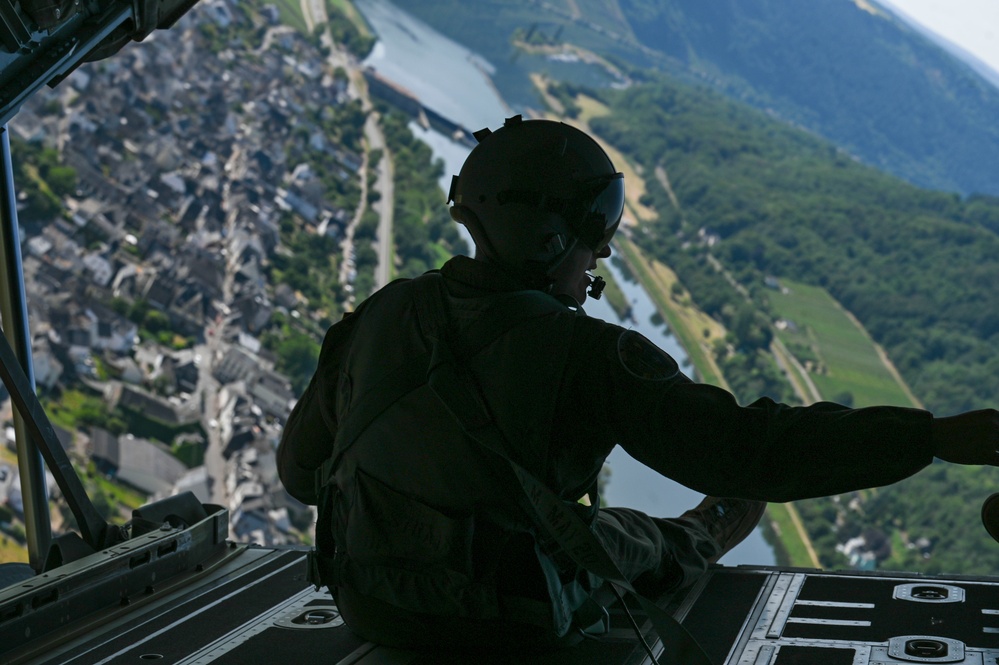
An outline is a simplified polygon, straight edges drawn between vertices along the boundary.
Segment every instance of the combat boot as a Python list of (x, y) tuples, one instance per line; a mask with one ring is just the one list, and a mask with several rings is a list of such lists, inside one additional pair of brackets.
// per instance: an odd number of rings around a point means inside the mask
[(708, 559), (708, 563), (716, 563), (720, 558), (748, 536), (755, 528), (761, 519), (766, 509), (766, 502), (733, 498), (722, 498), (706, 496), (698, 506), (682, 514), (679, 519), (695, 521), (701, 524), (707, 531), (719, 548), (718, 553)]

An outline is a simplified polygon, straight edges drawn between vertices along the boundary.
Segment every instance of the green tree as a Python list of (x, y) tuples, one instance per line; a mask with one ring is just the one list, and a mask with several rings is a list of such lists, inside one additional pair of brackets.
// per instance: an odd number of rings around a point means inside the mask
[(311, 337), (298, 333), (292, 333), (289, 337), (279, 343), (276, 350), (278, 355), (278, 369), (289, 377), (296, 393), (302, 394), (316, 368), (319, 355), (320, 345)]

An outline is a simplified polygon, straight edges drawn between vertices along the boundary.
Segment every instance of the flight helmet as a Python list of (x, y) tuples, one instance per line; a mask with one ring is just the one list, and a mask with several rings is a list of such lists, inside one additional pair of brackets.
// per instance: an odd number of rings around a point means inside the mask
[(620, 222), (624, 206), (624, 180), (602, 148), (585, 133), (564, 123), (546, 120), (523, 120), (519, 115), (506, 120), (503, 127), (494, 132), (484, 129), (474, 133), (478, 143), (464, 163), (458, 175), (453, 177), (448, 199), (452, 218), (467, 227), (476, 245), (477, 256), (497, 263), (533, 288), (546, 289), (552, 282), (551, 275), (579, 241), (596, 253), (609, 243)]

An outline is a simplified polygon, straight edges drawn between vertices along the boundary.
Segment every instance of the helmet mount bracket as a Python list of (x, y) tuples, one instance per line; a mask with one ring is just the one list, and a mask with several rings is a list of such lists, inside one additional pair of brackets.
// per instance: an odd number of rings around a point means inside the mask
[(567, 243), (565, 234), (561, 233), (551, 233), (546, 239), (544, 243), (544, 250), (553, 257), (559, 256), (565, 251)]

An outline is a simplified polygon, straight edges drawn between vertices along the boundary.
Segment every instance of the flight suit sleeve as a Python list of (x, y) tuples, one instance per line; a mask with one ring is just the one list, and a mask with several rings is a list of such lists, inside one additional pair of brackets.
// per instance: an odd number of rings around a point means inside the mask
[(632, 427), (622, 436), (622, 445), (633, 456), (663, 474), (706, 494), (782, 502), (890, 484), (916, 473), (932, 461), (930, 437), (931, 414), (915, 409), (891, 407), (850, 408), (824, 401), (807, 407), (791, 407), (764, 397), (746, 406), (739, 406), (730, 393), (712, 386), (683, 381), (664, 393), (651, 409), (650, 427)]
[(639, 334), (608, 325), (594, 337), (591, 357), (601, 359), (576, 380), (598, 381), (605, 386), (598, 430), (604, 430), (633, 457), (662, 474), (704, 494), (782, 502), (889, 484), (914, 474), (932, 461), (931, 414), (923, 410), (895, 407), (850, 408), (824, 401), (807, 407), (792, 407), (764, 397), (742, 407), (729, 392), (713, 386), (695, 383), (681, 373), (674, 359)]
[(315, 472), (332, 453), (337, 430), (336, 391), (341, 366), (348, 351), (354, 322), (350, 315), (327, 331), (321, 350), (317, 369), (305, 391), (297, 402), (284, 428), (277, 453), (278, 473), (288, 493), (303, 503), (314, 505), (319, 501), (314, 486)]

